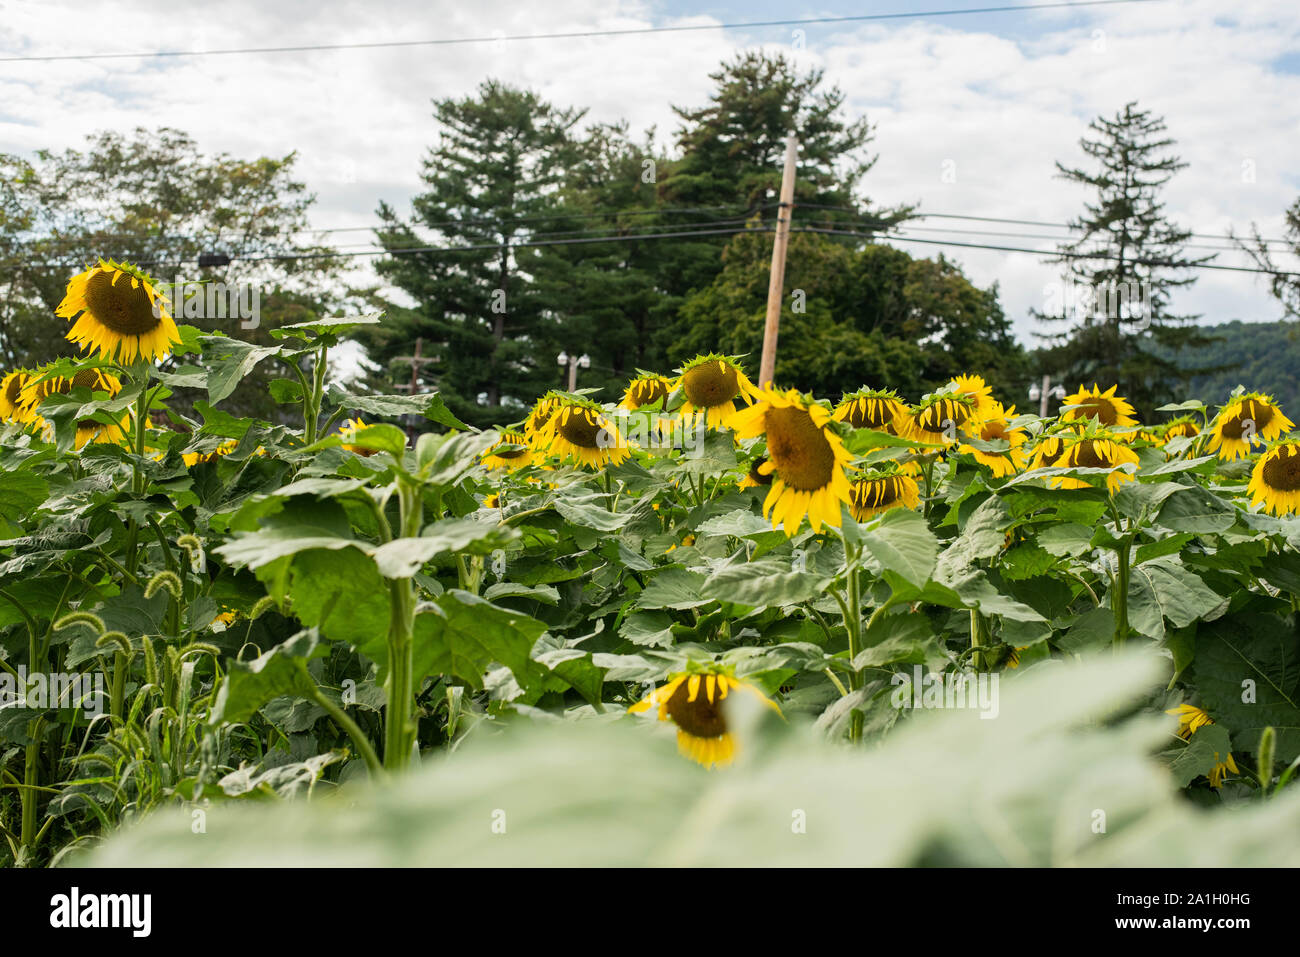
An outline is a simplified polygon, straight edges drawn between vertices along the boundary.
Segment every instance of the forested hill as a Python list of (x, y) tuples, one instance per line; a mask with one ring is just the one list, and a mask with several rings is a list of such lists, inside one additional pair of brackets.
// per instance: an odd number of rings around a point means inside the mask
[(1183, 350), (1178, 357), (1180, 365), (1198, 367), (1218, 365), (1232, 367), (1225, 371), (1196, 377), (1191, 380), (1191, 397), (1199, 398), (1213, 405), (1219, 404), (1234, 387), (1243, 383), (1248, 389), (1272, 394), (1292, 417), (1300, 408), (1300, 325), (1295, 322), (1244, 322), (1235, 320), (1215, 326), (1202, 327), (1203, 331), (1222, 340), (1204, 348)]

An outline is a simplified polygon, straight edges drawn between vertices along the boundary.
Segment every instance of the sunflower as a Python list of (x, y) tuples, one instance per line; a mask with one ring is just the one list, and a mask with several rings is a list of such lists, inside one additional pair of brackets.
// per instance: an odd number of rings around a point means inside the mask
[(216, 449), (209, 453), (193, 452), (183, 454), (183, 460), (186, 467), (192, 467), (200, 463), (212, 463), (234, 451), (238, 445), (238, 441), (233, 438), (219, 444)]
[(481, 506), (486, 509), (498, 509), (500, 506), (500, 499), (498, 494), (488, 494), (484, 499)]
[[(19, 413), (27, 421), (39, 421), (44, 428), (50, 428), (43, 418), (36, 414), (36, 409), (47, 398), (56, 394), (67, 395), (77, 388), (106, 393), (111, 398), (121, 392), (120, 380), (100, 369), (87, 368), (78, 370), (71, 378), (56, 375), (41, 379), (39, 371), (36, 376), (27, 378), (19, 391), (18, 405)], [(90, 443), (121, 443), (129, 427), (129, 416), (125, 414), (115, 423), (104, 423), (92, 418), (77, 420), (73, 448), (79, 450)]]
[[(1125, 464), (1137, 465), (1139, 461), (1137, 454), (1126, 445), (1110, 437), (1108, 433), (1087, 432), (1064, 436), (1064, 450), (1056, 464), (1063, 467), (1110, 469), (1107, 479), (1107, 486), (1112, 495), (1123, 482), (1135, 481), (1135, 475), (1119, 467)], [(1055, 476), (1050, 481), (1053, 486), (1059, 488), (1087, 488), (1092, 486), (1087, 481), (1067, 476)]]
[[(1185, 703), (1169, 710), (1165, 714), (1176, 715), (1179, 719), (1178, 736), (1187, 741), (1200, 728), (1214, 723), (1206, 711), (1195, 706)], [(1226, 773), (1239, 774), (1240, 772), (1230, 752), (1222, 758), (1216, 750), (1214, 758), (1216, 762), (1208, 775), (1210, 786), (1217, 789), (1221, 787)]]
[(0, 421), (14, 421), (20, 423), (27, 422), (29, 414), (20, 404), (20, 398), (23, 388), (29, 377), (29, 373), (24, 370), (14, 370), (7, 374), (0, 382)]
[(776, 474), (763, 506), (764, 515), (770, 514), (774, 528), (782, 524), (788, 537), (795, 535), (805, 514), (814, 532), (819, 532), (823, 524), (840, 527), (842, 504), (851, 504), (849, 483), (845, 469), (852, 458), (831, 426), (831, 412), (819, 404), (805, 401), (795, 389), (782, 393), (770, 387), (758, 392), (760, 401), (750, 408), (736, 413), (729, 424), (739, 438), (766, 434), (768, 460), (758, 467), (759, 474)]
[(905, 435), (915, 441), (933, 444), (951, 445), (957, 441), (957, 430), (965, 425), (973, 416), (976, 402), (970, 395), (950, 392), (940, 392), (926, 397), (908, 413), (905, 422)]
[(770, 472), (765, 473), (760, 469), (769, 459), (765, 456), (758, 456), (750, 465), (748, 473), (738, 484), (738, 489), (764, 487), (771, 485), (773, 478)]
[(1060, 434), (1041, 435), (1033, 449), (1029, 463), (1029, 469), (1034, 470), (1060, 465), (1060, 459), (1064, 451), (1064, 440)]
[(548, 420), (542, 431), (541, 441), (545, 446), (546, 454), (572, 460), (584, 466), (602, 467), (609, 464), (619, 464), (630, 456), (628, 444), (597, 404), (587, 401), (573, 398), (564, 401)]
[(151, 361), (166, 357), (180, 340), (179, 332), (167, 309), (168, 301), (156, 288), (153, 279), (134, 267), (100, 259), (99, 264), (70, 279), (64, 298), (55, 315), (76, 321), (65, 337), (87, 349), (96, 349), (105, 358), (128, 364), (139, 358)]
[(972, 454), (976, 461), (990, 468), (994, 477), (1007, 477), (1025, 468), (1026, 460), (1023, 447), (1029, 437), (1023, 429), (1009, 427), (1009, 422), (1016, 417), (1015, 407), (1004, 408), (998, 401), (990, 399), (985, 411), (966, 425), (968, 434), (984, 442), (1000, 440), (1008, 442), (1010, 448), (1003, 452), (986, 451), (969, 444), (961, 444), (959, 451)]
[(339, 436), (343, 441), (343, 448), (363, 457), (368, 457), (375, 454), (375, 449), (353, 444), (357, 433), (371, 427), (360, 418), (345, 420), (340, 427)]
[(847, 423), (855, 428), (867, 429), (895, 434), (900, 434), (902, 424), (907, 421), (907, 408), (895, 392), (863, 388), (857, 392), (845, 395), (831, 416), (836, 420)]
[(948, 391), (961, 395), (970, 396), (974, 404), (974, 415), (981, 417), (990, 414), (998, 404), (991, 394), (991, 387), (977, 374), (956, 376), (947, 387)]
[(1161, 445), (1175, 438), (1191, 438), (1200, 434), (1201, 428), (1192, 416), (1183, 416), (1165, 423), (1161, 428)]
[(641, 373), (631, 381), (625, 391), (621, 406), (630, 411), (658, 403), (665, 399), (673, 389), (672, 380), (665, 376), (653, 373)]
[(1167, 710), (1165, 714), (1176, 715), (1179, 719), (1178, 736), (1185, 740), (1189, 740), (1192, 734), (1204, 726), (1214, 723), (1206, 711), (1190, 704), (1184, 703), (1173, 709)]
[(850, 489), (851, 511), (857, 521), (862, 522), (877, 514), (896, 508), (916, 509), (920, 501), (919, 486), (913, 477), (900, 473), (879, 473), (853, 482)]
[(659, 721), (671, 720), (677, 727), (677, 739), (680, 752), (707, 768), (726, 765), (732, 761), (736, 752), (736, 741), (728, 728), (723, 703), (731, 693), (737, 691), (751, 695), (780, 715), (780, 708), (755, 686), (720, 672), (670, 674), (666, 683), (629, 708), (629, 713), (642, 713), (656, 707)]
[(1095, 382), (1091, 391), (1081, 385), (1079, 391), (1063, 399), (1061, 415), (1062, 421), (1078, 421), (1093, 419), (1103, 426), (1110, 427), (1127, 427), (1137, 425), (1133, 406), (1124, 398), (1116, 395), (1117, 386), (1113, 386), (1103, 392)]
[(534, 456), (524, 433), (511, 429), (501, 429), (495, 442), (480, 455), (480, 462), (490, 470), (503, 469), (514, 471), (532, 464)]
[(1254, 467), (1247, 491), (1252, 497), (1252, 505), (1261, 505), (1272, 514), (1282, 516), (1300, 512), (1300, 442), (1292, 440), (1276, 444), (1260, 457)]
[(544, 452), (546, 444), (543, 437), (544, 430), (555, 411), (563, 404), (565, 400), (562, 394), (551, 391), (539, 398), (530, 411), (524, 422), (524, 434), (531, 448), (536, 452)]
[(679, 376), (675, 384), (683, 389), (685, 401), (680, 409), (685, 416), (693, 412), (703, 413), (706, 426), (724, 426), (736, 411), (736, 400), (740, 399), (749, 405), (759, 393), (733, 357), (711, 354), (697, 357), (678, 370)]
[(1211, 427), (1211, 437), (1208, 447), (1209, 451), (1216, 452), (1221, 460), (1229, 461), (1249, 455), (1255, 446), (1271, 441), (1294, 428), (1294, 423), (1284, 415), (1271, 396), (1258, 393), (1247, 393), (1233, 398), (1220, 410)]

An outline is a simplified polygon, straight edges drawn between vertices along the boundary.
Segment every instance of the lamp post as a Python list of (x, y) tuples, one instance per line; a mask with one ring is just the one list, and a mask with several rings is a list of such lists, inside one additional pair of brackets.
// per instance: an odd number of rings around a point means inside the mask
[(1067, 396), (1065, 390), (1061, 385), (1052, 386), (1050, 375), (1045, 374), (1042, 378), (1041, 386), (1037, 384), (1030, 386), (1028, 394), (1031, 401), (1040, 401), (1040, 417), (1047, 417), (1048, 411), (1049, 399), (1054, 398), (1059, 401)]
[(567, 391), (575, 392), (577, 383), (577, 371), (579, 367), (584, 369), (589, 368), (591, 363), (590, 356), (586, 354), (579, 356), (570, 356), (565, 350), (557, 355), (557, 365), (563, 367), (567, 365), (568, 369), (568, 384)]

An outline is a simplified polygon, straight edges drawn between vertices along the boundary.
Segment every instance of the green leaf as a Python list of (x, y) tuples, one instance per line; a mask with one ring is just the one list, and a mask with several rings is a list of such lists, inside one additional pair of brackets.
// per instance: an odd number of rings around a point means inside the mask
[(1158, 524), (1176, 531), (1186, 531), (1200, 535), (1229, 529), (1236, 522), (1237, 508), (1199, 486), (1173, 486), (1179, 493), (1168, 498), (1160, 509), (1157, 518)]
[(258, 363), (267, 358), (279, 354), (282, 348), (278, 346), (263, 346), (223, 336), (207, 335), (202, 337), (208, 370), (206, 384), (210, 403), (216, 405), (229, 397)]
[(487, 555), (518, 538), (520, 534), (513, 528), (477, 521), (471, 518), (444, 519), (427, 527), (418, 538), (397, 538), (372, 550), (372, 556), (382, 575), (388, 579), (409, 578), (435, 555), (457, 553)]
[(725, 565), (717, 568), (704, 582), (700, 589), (700, 596), (757, 607), (787, 606), (821, 598), (830, 582), (830, 577), (793, 569), (790, 563), (771, 559), (761, 559), (753, 562)]
[(317, 685), (307, 672), (306, 662), (317, 655), (317, 635), (313, 628), (301, 632), (250, 662), (233, 661), (217, 695), (209, 720), (212, 725), (244, 723), (249, 720), (272, 699), (286, 695), (303, 698), (314, 697)]
[(872, 523), (861, 527), (859, 532), (861, 543), (883, 571), (891, 573), (903, 581), (918, 588), (923, 586), (935, 569), (939, 552), (938, 542), (925, 520), (919, 513), (906, 509), (893, 509), (885, 513)]
[(515, 611), (494, 605), (482, 598), (460, 590), (449, 590), (434, 601), (429, 612), (418, 615), (416, 621), (417, 677), (435, 673), (454, 676), (476, 690), (483, 688), (483, 675), (489, 665), (495, 662), (508, 667), (523, 688), (537, 687), (545, 678), (545, 670), (529, 656), (536, 641), (547, 629), (544, 623)]
[(384, 417), (397, 417), (407, 415), (418, 415), (451, 429), (464, 431), (470, 428), (447, 409), (439, 393), (422, 393), (414, 396), (396, 395), (366, 395), (350, 393), (332, 386), (327, 394), (328, 401), (337, 407), (354, 410), (365, 415)]

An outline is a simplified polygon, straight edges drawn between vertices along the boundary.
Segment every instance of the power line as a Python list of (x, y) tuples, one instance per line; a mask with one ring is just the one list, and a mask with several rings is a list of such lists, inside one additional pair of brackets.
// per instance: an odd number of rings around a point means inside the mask
[(556, 33), (466, 37), (438, 39), (234, 48), (211, 50), (161, 51), (126, 53), (65, 54), (41, 56), (14, 56), (0, 58), (0, 62), (47, 62), (153, 58), (168, 58), (269, 53), (285, 53), (417, 47), (560, 39), (579, 39), (774, 27), (868, 22), (933, 17), (1094, 7), (1157, 2), (1161, 0), (1063, 0), (1048, 3), (846, 16), (791, 19), (729, 23), (561, 32)]

